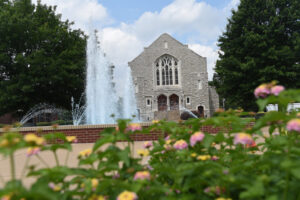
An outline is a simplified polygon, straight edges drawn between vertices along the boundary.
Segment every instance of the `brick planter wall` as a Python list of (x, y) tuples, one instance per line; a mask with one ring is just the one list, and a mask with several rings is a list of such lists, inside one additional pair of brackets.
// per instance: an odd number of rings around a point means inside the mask
[[(86, 125), (72, 126), (74, 125), (60, 126), (53, 128), (52, 126), (36, 127), (25, 127), (17, 129), (12, 129), (12, 131), (17, 131), (22, 134), (25, 135), (29, 133), (34, 133), (40, 136), (48, 133), (57, 132), (62, 132), (66, 134), (68, 136), (76, 136), (78, 141), (78, 143), (93, 143), (98, 139), (100, 138), (101, 133), (105, 128), (116, 127), (116, 125), (114, 124), (108, 124), (104, 125)], [(143, 134), (139, 133), (133, 134), (131, 135), (131, 139), (134, 141), (149, 141), (156, 140), (161, 137), (165, 137), (167, 135), (163, 135), (163, 133), (159, 132), (150, 132), (152, 133)], [(204, 132), (212, 133), (212, 134), (220, 132), (220, 128), (216, 128), (209, 126), (204, 126), (200, 129)], [(153, 123), (141, 123), (142, 128), (143, 127), (148, 127)], [(0, 129), (0, 136), (2, 132), (3, 134), (3, 129)], [(251, 123), (250, 126), (252, 125)]]

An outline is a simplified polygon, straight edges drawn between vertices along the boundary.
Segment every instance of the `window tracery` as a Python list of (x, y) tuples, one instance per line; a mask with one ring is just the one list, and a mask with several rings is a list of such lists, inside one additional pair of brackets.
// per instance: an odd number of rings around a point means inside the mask
[(156, 83), (158, 86), (161, 85), (178, 85), (179, 83), (179, 77), (178, 60), (175, 58), (169, 55), (165, 55), (161, 57), (155, 62), (156, 70), (156, 74), (155, 72), (156, 78)]

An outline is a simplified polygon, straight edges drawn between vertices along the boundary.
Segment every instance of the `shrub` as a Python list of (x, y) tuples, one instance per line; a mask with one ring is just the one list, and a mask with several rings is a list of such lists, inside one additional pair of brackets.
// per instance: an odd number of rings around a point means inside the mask
[(36, 126), (50, 126), (51, 124), (51, 122), (40, 122), (36, 123)]
[[(300, 114), (295, 111), (287, 114), (286, 110), (289, 102), (300, 102), (300, 90), (283, 91), (277, 95), (270, 95), (256, 101), (262, 111), (269, 104), (278, 103), (279, 111), (268, 112), (252, 124), (253, 119), (240, 117), (240, 111), (223, 111), (213, 118), (205, 119), (191, 119), (178, 123), (161, 121), (141, 130), (137, 124), (131, 125), (128, 121), (120, 120), (117, 129), (109, 128), (101, 133), (101, 138), (94, 144), (93, 148), (80, 152), (78, 167), (71, 168), (58, 162), (56, 150), (72, 151), (71, 143), (76, 139), (68, 137), (61, 133), (52, 133), (40, 137), (33, 135), (23, 137), (19, 133), (7, 132), (0, 137), (0, 154), (8, 156), (13, 164), (15, 151), (24, 148), (28, 148), (28, 156), (37, 156), (46, 167), (36, 170), (33, 166), (26, 171), (27, 177), (36, 177), (36, 182), (29, 188), (25, 188), (22, 184), (23, 180), (17, 180), (12, 166), (12, 178), (0, 192), (2, 199), (79, 199), (162, 199), (166, 200), (185, 199), (216, 199), (220, 200), (239, 199), (298, 199), (300, 195), (299, 187), (300, 177)], [(144, 149), (138, 151), (140, 155), (137, 159), (132, 156), (132, 145), (131, 134), (161, 132), (163, 136), (158, 140), (150, 144), (145, 144)], [(56, 159), (56, 166), (51, 168), (39, 156), (39, 151), (51, 151)], [(211, 134), (202, 130), (202, 126), (211, 126), (219, 129), (218, 134)], [(127, 141), (128, 145), (122, 149), (115, 145), (117, 141)], [(142, 157), (150, 155), (148, 163), (143, 164)], [(64, 143), (55, 144), (56, 139), (64, 141)], [(263, 128), (268, 128), (268, 134), (262, 132)], [(169, 135), (164, 139), (164, 134)]]

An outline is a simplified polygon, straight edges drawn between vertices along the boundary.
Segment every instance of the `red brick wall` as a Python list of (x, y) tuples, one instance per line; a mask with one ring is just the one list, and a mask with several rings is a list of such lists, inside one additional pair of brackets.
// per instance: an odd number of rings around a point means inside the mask
[[(55, 132), (62, 132), (66, 134), (68, 136), (76, 136), (78, 141), (78, 143), (93, 143), (98, 139), (100, 138), (101, 133), (105, 128), (110, 127), (116, 127), (113, 125), (107, 125), (109, 126), (101, 125), (91, 125), (89, 126), (60, 126), (55, 129), (52, 127), (40, 127), (20, 128), (18, 131), (22, 134), (34, 133), (40, 136), (48, 133)], [(152, 132), (150, 133), (143, 134), (141, 133), (132, 134), (130, 138), (134, 141), (147, 141), (156, 140), (161, 137), (164, 137), (168, 134), (164, 134), (160, 132)], [(215, 128), (211, 126), (204, 126), (200, 129), (204, 132), (212, 133), (212, 134), (220, 132), (220, 128)], [(141, 126), (145, 127), (149, 127), (150, 123), (145, 123)], [(0, 128), (0, 135), (2, 131)], [(252, 127), (252, 124), (248, 125)]]

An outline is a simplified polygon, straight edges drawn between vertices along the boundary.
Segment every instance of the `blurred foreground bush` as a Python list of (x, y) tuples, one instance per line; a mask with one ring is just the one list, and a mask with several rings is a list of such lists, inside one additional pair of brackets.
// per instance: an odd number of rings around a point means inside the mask
[[(277, 93), (271, 93), (274, 84), (259, 91), (254, 94), (259, 98), (257, 102), (262, 111), (268, 104), (279, 104), (279, 111), (268, 112), (253, 123), (253, 118), (240, 118), (242, 110), (219, 111), (215, 117), (207, 119), (191, 119), (187, 121), (175, 123), (176, 122), (155, 121), (152, 126), (142, 129), (139, 124), (132, 124), (126, 120), (120, 120), (117, 128), (109, 128), (101, 133), (101, 138), (94, 144), (93, 148), (82, 151), (78, 156), (79, 161), (77, 167), (71, 168), (67, 166), (68, 155), (64, 163), (59, 163), (57, 150), (62, 149), (69, 152), (73, 151), (71, 143), (76, 142), (76, 138), (59, 132), (38, 137), (33, 134), (29, 134), (24, 137), (18, 133), (7, 130), (0, 138), (0, 153), (11, 160), (11, 180), (0, 191), (1, 200), (42, 200), (63, 200), (82, 199), (95, 200), (112, 199), (123, 200), (146, 199), (158, 199), (171, 200), (180, 199), (189, 200), (200, 199), (204, 200), (213, 199), (221, 200), (240, 199), (266, 199), (270, 200), (293, 199), (300, 199), (299, 185), (300, 181), (300, 114), (296, 111), (286, 113), (287, 105), (292, 102), (300, 102), (300, 90), (281, 91)], [(36, 156), (44, 166), (41, 170), (27, 164), (24, 168), (24, 177), (15, 177), (15, 155), (17, 150), (27, 148), (27, 159)], [(144, 149), (137, 150), (139, 158), (133, 157), (133, 142), (130, 138), (130, 134), (139, 133), (147, 134), (151, 132), (162, 132), (162, 137), (157, 141), (144, 143)], [(48, 168), (48, 163), (39, 155), (41, 151), (51, 151), (56, 161), (56, 167)], [(212, 134), (200, 131), (202, 126), (210, 126), (218, 128), (218, 134)], [(35, 177), (36, 181), (29, 188), (24, 186), (23, 181), (28, 177)], [(122, 149), (116, 146), (116, 141), (128, 141), (128, 146)], [(63, 140), (63, 144), (52, 143), (57, 139)], [(142, 159), (150, 159), (144, 165)], [(262, 132), (263, 128), (267, 128), (268, 133)], [(104, 151), (101, 146), (108, 144)], [(248, 113), (251, 117), (254, 113)], [(164, 138), (164, 134), (169, 135)]]

